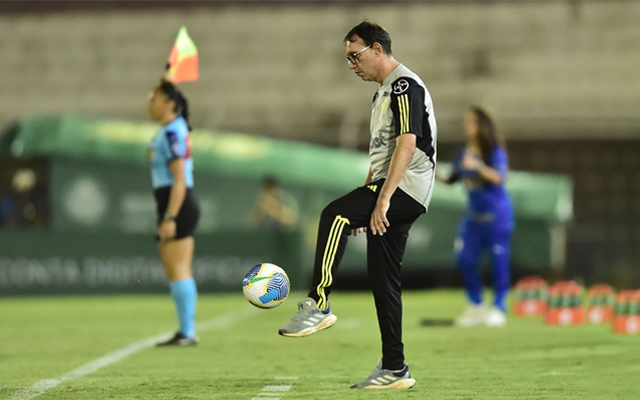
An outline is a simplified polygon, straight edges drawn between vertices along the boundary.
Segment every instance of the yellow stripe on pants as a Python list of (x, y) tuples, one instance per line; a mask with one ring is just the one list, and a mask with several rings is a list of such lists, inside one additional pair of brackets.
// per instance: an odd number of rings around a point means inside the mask
[(330, 230), (328, 240), (325, 249), (322, 264), (322, 278), (320, 283), (317, 288), (317, 292), (319, 297), (318, 307), (324, 310), (327, 306), (327, 301), (325, 292), (325, 288), (331, 285), (332, 281), (332, 276), (331, 271), (339, 245), (342, 231), (345, 225), (349, 224), (349, 220), (338, 215), (334, 220)]

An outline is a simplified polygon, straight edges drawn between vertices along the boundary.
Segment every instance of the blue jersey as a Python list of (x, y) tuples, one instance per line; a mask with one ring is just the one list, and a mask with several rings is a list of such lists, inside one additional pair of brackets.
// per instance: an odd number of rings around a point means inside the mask
[(150, 143), (149, 154), (149, 158), (151, 171), (152, 183), (154, 189), (173, 185), (174, 179), (169, 168), (169, 163), (176, 159), (184, 159), (184, 168), (186, 184), (189, 188), (193, 187), (193, 160), (191, 156), (191, 140), (189, 133), (188, 125), (184, 118), (179, 117), (160, 128)]
[[(464, 155), (467, 151), (466, 147), (459, 151), (454, 157), (452, 164), (453, 170), (453, 176), (455, 180), (461, 180), (465, 185), (467, 189), (469, 198), (468, 209), (466, 214), (466, 218), (479, 222), (491, 222), (497, 226), (509, 229), (513, 229), (513, 212), (510, 198), (503, 184), (496, 185), (482, 180), (477, 171), (464, 168), (462, 162)], [(506, 177), (508, 168), (508, 161), (506, 151), (500, 146), (496, 146), (492, 152), (490, 158), (486, 164), (500, 173), (504, 181)]]

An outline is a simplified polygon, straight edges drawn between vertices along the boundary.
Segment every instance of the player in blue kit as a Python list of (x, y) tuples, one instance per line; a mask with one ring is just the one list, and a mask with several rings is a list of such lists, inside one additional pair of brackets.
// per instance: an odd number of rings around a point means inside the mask
[(198, 203), (192, 191), (194, 183), (191, 150), (190, 126), (188, 120), (188, 103), (180, 91), (170, 82), (164, 79), (149, 95), (148, 110), (150, 119), (162, 125), (150, 143), (149, 158), (152, 180), (157, 208), (157, 237), (160, 254), (166, 274), (170, 282), (170, 291), (176, 307), (179, 323), (179, 330), (171, 339), (157, 345), (162, 346), (187, 346), (197, 344), (198, 338), (195, 331), (195, 318), (197, 295), (197, 290), (191, 269), (194, 247), (193, 233), (197, 224), (200, 213)]
[[(501, 326), (506, 325), (506, 307), (505, 302), (510, 284), (509, 259), (510, 255), (510, 237), (514, 227), (513, 211), (510, 198), (504, 186), (508, 168), (507, 155), (503, 141), (497, 134), (493, 120), (482, 108), (472, 107), (465, 116), (464, 131), (467, 141), (464, 147), (457, 152), (452, 162), (452, 173), (448, 178), (439, 180), (449, 185), (461, 180), (465, 185), (469, 196), (468, 207), (461, 222), (455, 244), (456, 260), (466, 286), (466, 294), (470, 302), (469, 308), (455, 321), (456, 325), (465, 327), (478, 325)], [(482, 306), (482, 280), (478, 270), (478, 264), (482, 255), (490, 252), (493, 269), (493, 287), (495, 296), (493, 306), (486, 308)]]

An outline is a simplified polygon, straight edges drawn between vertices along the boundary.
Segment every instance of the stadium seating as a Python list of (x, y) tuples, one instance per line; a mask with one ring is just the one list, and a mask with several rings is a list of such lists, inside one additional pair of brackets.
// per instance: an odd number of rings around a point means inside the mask
[[(510, 137), (573, 135), (606, 127), (610, 134), (629, 135), (629, 120), (635, 118), (640, 92), (634, 84), (639, 55), (633, 50), (640, 39), (640, 30), (632, 17), (640, 12), (639, 3), (533, 4), (492, 4), (376, 6), (345, 6), (288, 7), (213, 7), (201, 9), (139, 11), (127, 13), (82, 12), (59, 14), (23, 14), (0, 17), (0, 45), (3, 51), (0, 73), (5, 77), (0, 105), (0, 125), (4, 125), (18, 116), (70, 112), (100, 116), (144, 119), (146, 94), (159, 76), (179, 26), (187, 25), (201, 52), (201, 81), (184, 86), (193, 103), (193, 122), (207, 128), (251, 132), (286, 138), (301, 137), (315, 142), (366, 146), (367, 108), (375, 86), (358, 84), (343, 62), (341, 37), (353, 24), (365, 16), (382, 22), (392, 33), (395, 54), (425, 79), (435, 99), (443, 140), (452, 140), (451, 133), (458, 130), (461, 112), (471, 103), (482, 103), (498, 113)], [(349, 137), (354, 128), (361, 135)], [(57, 101), (48, 100), (53, 93)]]

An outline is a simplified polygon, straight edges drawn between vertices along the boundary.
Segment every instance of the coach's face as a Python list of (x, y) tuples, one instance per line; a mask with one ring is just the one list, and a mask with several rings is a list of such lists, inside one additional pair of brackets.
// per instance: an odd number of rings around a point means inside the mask
[(360, 37), (355, 36), (356, 41), (347, 41), (345, 48), (347, 56), (349, 68), (364, 81), (375, 81), (378, 73), (378, 65), (377, 61), (380, 54), (378, 48), (382, 49), (378, 43), (374, 43), (372, 46), (368, 47)]

